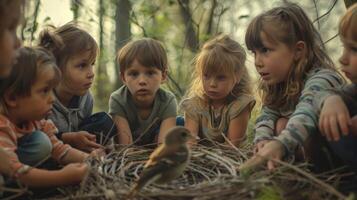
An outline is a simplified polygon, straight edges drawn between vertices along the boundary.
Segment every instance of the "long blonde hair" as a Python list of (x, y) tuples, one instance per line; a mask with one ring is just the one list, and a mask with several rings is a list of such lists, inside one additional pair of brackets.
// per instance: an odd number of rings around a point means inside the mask
[(242, 46), (237, 42), (232, 39), (226, 35), (219, 35), (208, 41), (204, 44), (200, 52), (196, 57), (194, 61), (195, 69), (194, 78), (190, 88), (187, 93), (186, 97), (189, 98), (194, 97), (198, 97), (203, 104), (207, 105), (209, 99), (205, 94), (203, 87), (203, 83), (202, 78), (204, 74), (225, 73), (229, 74), (235, 77), (235, 74), (240, 73), (240, 79), (233, 88), (230, 94), (233, 98), (243, 94), (251, 95), (252, 93), (250, 81), (251, 81), (249, 74), (245, 65), (246, 58), (246, 54)]
[(306, 48), (306, 53), (295, 64), (288, 73), (287, 81), (273, 85), (268, 85), (260, 83), (259, 88), (261, 89), (262, 103), (275, 109), (285, 109), (297, 104), (300, 94), (304, 86), (304, 81), (308, 72), (316, 68), (326, 68), (336, 70), (333, 63), (324, 50), (324, 46), (321, 37), (303, 10), (298, 5), (291, 3), (287, 3), (283, 6), (274, 8), (255, 17), (249, 25), (245, 37), (246, 45), (249, 50), (256, 50), (264, 47), (261, 37), (261, 33), (265, 33), (270, 41), (285, 43), (286, 45), (291, 48), (299, 41), (305, 42)]

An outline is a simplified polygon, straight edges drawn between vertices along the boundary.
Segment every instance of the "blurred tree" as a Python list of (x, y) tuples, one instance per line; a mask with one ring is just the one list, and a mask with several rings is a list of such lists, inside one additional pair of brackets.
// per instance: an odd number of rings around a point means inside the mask
[(80, 5), (82, 5), (82, 0), (71, 0), (71, 9), (73, 13), (73, 20), (78, 20), (80, 15)]
[(107, 53), (104, 42), (105, 26), (105, 20), (104, 15), (105, 17), (106, 8), (105, 1), (103, 0), (99, 0), (98, 2), (98, 6), (99, 28), (99, 50), (98, 63), (96, 67), (95, 89), (94, 92), (95, 97), (94, 98), (96, 101), (96, 107), (100, 110), (108, 110), (108, 102), (109, 96), (112, 90), (112, 86), (108, 78), (106, 57)]
[[(116, 0), (115, 3), (116, 10), (115, 13), (115, 43), (114, 47), (115, 47), (114, 51), (116, 52), (123, 46), (131, 39), (131, 29), (130, 18), (130, 14), (132, 10), (131, 4), (129, 0)], [(114, 88), (119, 88), (122, 84), (120, 77), (119, 65), (116, 61), (116, 58), (115, 61), (115, 79)]]

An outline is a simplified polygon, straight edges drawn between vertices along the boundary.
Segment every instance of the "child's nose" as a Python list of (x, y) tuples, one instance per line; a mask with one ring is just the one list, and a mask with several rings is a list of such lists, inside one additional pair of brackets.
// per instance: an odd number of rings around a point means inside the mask
[(349, 64), (348, 61), (348, 53), (346, 49), (344, 49), (343, 52), (342, 56), (339, 58), (339, 62), (344, 66), (347, 66)]
[(257, 53), (256, 52), (254, 59), (255, 57), (255, 66), (258, 68), (262, 68), (263, 66), (262, 59), (261, 61), (261, 56)]
[(211, 78), (209, 81), (209, 83), (211, 87), (215, 87), (217, 85), (216, 80), (215, 78)]
[(49, 103), (53, 104), (55, 101), (55, 97), (53, 89), (50, 93), (49, 98), (48, 102), (49, 100)]
[(139, 75), (139, 84), (140, 84), (143, 85), (141, 84), (146, 84), (147, 81), (145, 76), (143, 75)]
[(89, 71), (88, 72), (87, 76), (89, 79), (93, 79), (95, 75), (94, 72), (94, 67), (90, 67)]

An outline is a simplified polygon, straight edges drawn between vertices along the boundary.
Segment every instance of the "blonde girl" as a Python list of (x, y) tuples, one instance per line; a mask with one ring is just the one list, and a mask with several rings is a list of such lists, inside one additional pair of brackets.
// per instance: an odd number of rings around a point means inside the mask
[(224, 142), (227, 137), (233, 144), (237, 145), (244, 139), (251, 111), (255, 103), (251, 90), (250, 79), (248, 72), (245, 66), (246, 54), (243, 48), (235, 41), (226, 35), (220, 35), (205, 43), (202, 48), (195, 61), (195, 76), (191, 87), (188, 91), (187, 98), (183, 100), (181, 105), (184, 112), (185, 122), (185, 127), (189, 129), (193, 135), (197, 135), (202, 139), (207, 141)]

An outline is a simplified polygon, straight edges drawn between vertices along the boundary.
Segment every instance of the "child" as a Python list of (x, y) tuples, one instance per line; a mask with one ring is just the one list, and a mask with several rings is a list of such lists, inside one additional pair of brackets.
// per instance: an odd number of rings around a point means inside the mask
[[(62, 73), (62, 78), (59, 84), (55, 89), (55, 94), (56, 98), (52, 112), (49, 118), (53, 120), (59, 131), (58, 137), (65, 142), (76, 148), (89, 152), (100, 147), (101, 130), (105, 134), (110, 133), (109, 129), (115, 125), (106, 113), (100, 113), (94, 116), (95, 120), (88, 120), (96, 122), (104, 122), (96, 126), (96, 130), (82, 128), (82, 123), (91, 117), (93, 106), (93, 98), (89, 90), (93, 82), (94, 76), (94, 65), (97, 54), (98, 47), (96, 42), (89, 34), (72, 23), (68, 23), (58, 28), (50, 29), (46, 29), (41, 32), (39, 37), (41, 46), (51, 51), (54, 55), (58, 66)], [(109, 127), (105, 126), (106, 122), (109, 122)]]
[[(46, 187), (66, 185), (80, 182), (87, 170), (86, 164), (69, 164), (67, 163), (82, 162), (87, 158), (89, 154), (74, 149), (58, 140), (56, 136), (57, 129), (50, 120), (43, 120), (43, 118), (50, 114), (54, 100), (52, 89), (58, 84), (60, 77), (60, 73), (57, 68), (53, 56), (45, 50), (40, 48), (36, 49), (24, 47), (19, 49), (19, 56), (9, 76), (1, 81), (0, 88), (0, 145), (9, 154), (11, 161), (11, 169), (7, 175), (12, 178), (16, 178), (26, 185), (33, 187)], [(46, 160), (51, 156), (61, 164), (68, 164), (63, 169), (52, 171), (36, 168), (40, 164)]]
[(166, 80), (168, 67), (166, 53), (161, 43), (153, 39), (146, 38), (130, 42), (123, 47), (118, 53), (118, 60), (120, 67), (120, 75), (124, 85), (116, 91), (112, 93), (109, 102), (109, 112), (113, 117), (118, 129), (118, 142), (122, 144), (129, 144), (134, 143), (137, 145), (144, 145), (158, 142), (162, 144), (165, 132), (176, 124), (177, 104), (173, 94), (160, 88), (160, 85)]
[(196, 74), (192, 85), (188, 92), (188, 98), (184, 100), (181, 105), (184, 112), (185, 122), (185, 126), (191, 133), (209, 141), (224, 142), (225, 140), (223, 133), (235, 146), (244, 140), (248, 122), (250, 117), (250, 113), (255, 104), (250, 85), (250, 78), (247, 70), (245, 66), (246, 54), (243, 48), (235, 41), (228, 36), (224, 35), (220, 35), (205, 43), (195, 62), (196, 68)]
[[(343, 83), (343, 80), (337, 72), (332, 62), (323, 49), (323, 44), (319, 34), (305, 13), (297, 4), (287, 3), (283, 6), (274, 8), (255, 17), (248, 27), (245, 38), (248, 49), (254, 53), (256, 70), (260, 74), (261, 78), (260, 88), (262, 92), (262, 100), (263, 106), (261, 115), (257, 119), (255, 129), (255, 137), (254, 142), (257, 155), (251, 160), (259, 160), (264, 163), (267, 159), (281, 159), (286, 156), (292, 155), (305, 144), (308, 137), (315, 135), (318, 130), (317, 126), (318, 114), (312, 103), (316, 92), (339, 86)], [(272, 160), (268, 160), (267, 167), (272, 170), (276, 165)], [(241, 168), (248, 166), (244, 165)]]
[(330, 146), (335, 154), (343, 160), (347, 164), (357, 171), (357, 27), (355, 26), (357, 23), (357, 2), (347, 10), (340, 23), (339, 32), (344, 48), (343, 54), (339, 60), (342, 65), (342, 70), (351, 81), (353, 83), (342, 88), (342, 90), (338, 91), (329, 90), (322, 95), (319, 105), (323, 104), (319, 122), (319, 127), (322, 134), (328, 139)]
[[(20, 42), (16, 34), (16, 29), (21, 16), (21, 10), (24, 2), (21, 0), (11, 0), (13, 1), (5, 0), (0, 0), (0, 79), (6, 77), (11, 72), (11, 68), (15, 60), (15, 50), (20, 46)], [(1, 174), (8, 174), (10, 170), (10, 162), (9, 157), (5, 151), (0, 147), (0, 186), (1, 184)]]

